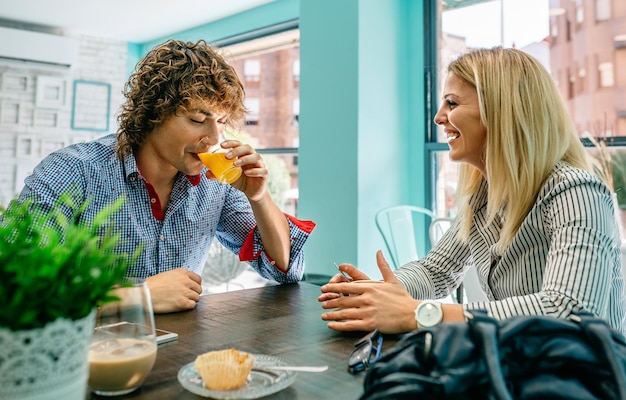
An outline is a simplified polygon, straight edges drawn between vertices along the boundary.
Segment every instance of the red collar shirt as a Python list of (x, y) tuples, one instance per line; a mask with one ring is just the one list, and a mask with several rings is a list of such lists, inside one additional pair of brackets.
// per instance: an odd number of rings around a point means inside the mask
[[(134, 156), (128, 155), (121, 163), (115, 152), (116, 142), (114, 134), (91, 142), (75, 144), (48, 155), (25, 180), (25, 186), (20, 195), (20, 200), (35, 196), (37, 203), (49, 206), (63, 193), (68, 190), (80, 201), (90, 200), (89, 205), (79, 217), (79, 222), (89, 223), (102, 208), (124, 195), (125, 199), (122, 209), (113, 215), (114, 232), (120, 235), (119, 252), (133, 253), (140, 245), (142, 249), (137, 261), (128, 270), (128, 276), (143, 278), (181, 267), (201, 274), (209, 253), (210, 244), (215, 236), (226, 248), (239, 255), (240, 261), (246, 261), (263, 277), (280, 283), (295, 282), (303, 278), (304, 266), (303, 246), (316, 224), (311, 221), (302, 221), (285, 214), (290, 226), (291, 252), (287, 273), (282, 272), (265, 253), (248, 200), (243, 193), (232, 187), (207, 179), (204, 175), (188, 176), (180, 173), (174, 184), (168, 207), (163, 214), (155, 190), (140, 174)], [(71, 219), (76, 211), (67, 207), (63, 213)]]

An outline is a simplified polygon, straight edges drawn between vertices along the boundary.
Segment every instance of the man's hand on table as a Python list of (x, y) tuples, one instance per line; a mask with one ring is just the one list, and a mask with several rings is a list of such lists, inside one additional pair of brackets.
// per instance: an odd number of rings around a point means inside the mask
[(167, 313), (193, 309), (199, 300), (202, 292), (201, 279), (200, 275), (182, 268), (161, 273), (148, 278), (146, 280), (150, 290), (154, 313)]

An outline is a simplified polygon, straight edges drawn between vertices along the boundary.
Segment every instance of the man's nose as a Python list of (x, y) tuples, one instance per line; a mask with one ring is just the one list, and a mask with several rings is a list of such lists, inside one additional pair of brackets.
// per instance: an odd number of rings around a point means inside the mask
[(218, 143), (219, 142), (221, 137), (221, 133), (216, 131), (211, 131), (213, 132), (208, 132), (206, 136), (204, 141), (210, 144), (210, 145), (214, 145)]
[(221, 128), (216, 122), (213, 122), (206, 125), (205, 137), (209, 141), (211, 145), (213, 145), (219, 142), (221, 138), (222, 133)]

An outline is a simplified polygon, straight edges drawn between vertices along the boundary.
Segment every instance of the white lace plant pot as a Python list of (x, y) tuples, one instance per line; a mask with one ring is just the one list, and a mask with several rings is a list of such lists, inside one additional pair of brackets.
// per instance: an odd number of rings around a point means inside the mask
[(88, 362), (88, 351), (93, 331), (95, 311), (81, 320), (58, 319), (41, 328), (29, 330), (13, 331), (0, 326), (0, 399), (7, 400), (82, 400), (86, 398), (89, 369)]

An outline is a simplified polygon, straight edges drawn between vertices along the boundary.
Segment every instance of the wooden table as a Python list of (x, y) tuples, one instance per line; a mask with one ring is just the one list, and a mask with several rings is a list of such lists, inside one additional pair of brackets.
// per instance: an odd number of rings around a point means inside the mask
[[(364, 374), (354, 375), (347, 372), (347, 358), (356, 340), (363, 336), (363, 332), (341, 333), (330, 330), (320, 316), (323, 310), (317, 300), (320, 293), (319, 286), (302, 282), (297, 284), (275, 285), (203, 296), (195, 309), (189, 311), (155, 316), (156, 327), (179, 333), (179, 340), (159, 345), (155, 366), (142, 386), (130, 394), (116, 398), (121, 399), (199, 399), (203, 398), (185, 390), (177, 380), (177, 373), (182, 366), (195, 360), (196, 356), (204, 352), (232, 347), (247, 352), (278, 356), (293, 365), (328, 365), (330, 369), (321, 373), (298, 372), (295, 382), (286, 389), (264, 398), (271, 399), (357, 399), (361, 395)], [(397, 341), (386, 337), (382, 351), (389, 349)], [(104, 398), (90, 393), (91, 400)]]

